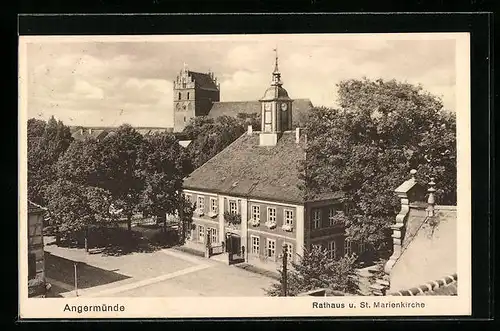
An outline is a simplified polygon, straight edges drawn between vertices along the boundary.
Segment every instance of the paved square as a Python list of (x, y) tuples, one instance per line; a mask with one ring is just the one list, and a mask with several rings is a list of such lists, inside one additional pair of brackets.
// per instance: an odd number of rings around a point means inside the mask
[(135, 253), (119, 256), (104, 256), (100, 254), (88, 254), (82, 249), (61, 248), (50, 244), (46, 249), (47, 279), (54, 285), (51, 297), (67, 297), (76, 296), (74, 289), (74, 261), (78, 261), (78, 296), (85, 297), (168, 297), (201, 296), (223, 297), (234, 296), (265, 296), (265, 289), (275, 280), (233, 266), (229, 266), (220, 262), (195, 256), (172, 249), (166, 249), (145, 253)]

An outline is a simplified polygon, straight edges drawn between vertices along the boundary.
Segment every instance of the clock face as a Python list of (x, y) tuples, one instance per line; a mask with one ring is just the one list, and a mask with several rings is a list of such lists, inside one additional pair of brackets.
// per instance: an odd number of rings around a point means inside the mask
[(284, 111), (286, 111), (288, 107), (289, 106), (285, 103), (282, 103), (281, 105), (281, 109)]
[(271, 110), (271, 104), (269, 103), (265, 103), (265, 110)]

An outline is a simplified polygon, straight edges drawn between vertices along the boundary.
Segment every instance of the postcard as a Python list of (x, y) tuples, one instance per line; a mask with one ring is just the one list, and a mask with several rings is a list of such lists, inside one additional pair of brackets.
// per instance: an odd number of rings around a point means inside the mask
[(19, 41), (19, 216), (19, 295), (21, 319), (250, 317), (443, 316), (471, 315), (470, 68), (468, 33), (403, 33), (399, 34), (306, 34), (75, 36), (20, 36)]

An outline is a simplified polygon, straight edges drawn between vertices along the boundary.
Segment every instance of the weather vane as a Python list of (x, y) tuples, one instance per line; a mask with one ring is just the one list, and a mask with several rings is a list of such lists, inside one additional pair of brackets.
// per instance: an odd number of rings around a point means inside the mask
[(278, 71), (278, 52), (277, 45), (273, 50), (275, 53), (275, 71)]

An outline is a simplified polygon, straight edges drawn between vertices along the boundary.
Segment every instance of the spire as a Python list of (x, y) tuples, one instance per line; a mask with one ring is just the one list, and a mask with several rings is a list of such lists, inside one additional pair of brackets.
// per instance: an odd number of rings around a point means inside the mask
[(188, 68), (188, 66), (186, 62), (184, 62), (183, 65), (183, 71), (186, 72), (187, 72)]
[(277, 48), (272, 49), (275, 53), (275, 66), (274, 70), (272, 74), (273, 76), (271, 85), (276, 86), (280, 86), (282, 85), (281, 78), (281, 73), (279, 72), (278, 63), (278, 52)]
[(274, 49), (275, 55), (275, 66), (274, 73), (279, 73), (278, 64), (278, 52), (277, 48)]

